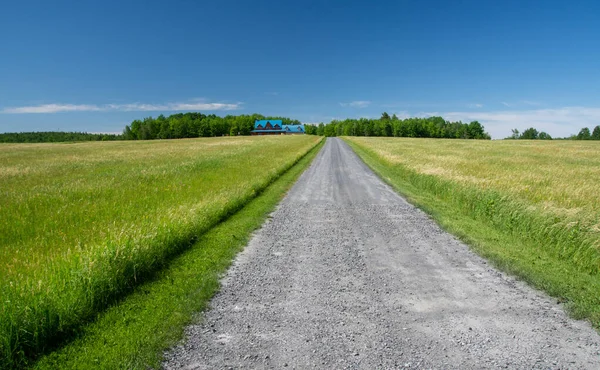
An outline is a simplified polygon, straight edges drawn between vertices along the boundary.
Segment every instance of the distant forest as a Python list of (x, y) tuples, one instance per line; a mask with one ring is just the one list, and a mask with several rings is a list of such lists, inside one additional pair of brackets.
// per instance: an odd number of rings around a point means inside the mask
[[(390, 117), (387, 113), (383, 113), (380, 119), (349, 119), (342, 121), (335, 120), (328, 124), (310, 125), (305, 125), (306, 134), (326, 136), (391, 136), (478, 139), (491, 139), (479, 122), (475, 121), (468, 124), (460, 122), (452, 122), (446, 121), (441, 117), (399, 119), (394, 115)], [(260, 114), (219, 117), (215, 115), (206, 115), (199, 113), (181, 113), (166, 117), (161, 115), (156, 118), (149, 117), (142, 120), (136, 120), (126, 127), (123, 133), (123, 138), (129, 140), (138, 140), (207, 137), (230, 135), (249, 135), (253, 129), (255, 120), (266, 119), (281, 119), (284, 124), (300, 124), (300, 121), (284, 117), (266, 117)]]
[(326, 136), (376, 136), (399, 137), (440, 138), (475, 139), (490, 139), (490, 135), (484, 131), (484, 127), (477, 121), (468, 123), (446, 121), (441, 117), (415, 118), (399, 119), (395, 114), (390, 117), (385, 111), (379, 119), (369, 119), (365, 118), (355, 119), (348, 119), (341, 121), (335, 120), (328, 124), (318, 124), (315, 134)]
[(0, 133), (0, 143), (32, 143), (55, 142), (93, 141), (110, 141), (123, 139), (121, 135), (113, 134), (98, 134), (78, 132), (23, 132), (19, 133)]
[[(510, 137), (504, 138), (507, 139), (534, 140), (554, 140), (551, 136), (545, 132), (539, 131), (532, 127), (525, 130), (521, 133), (517, 129), (513, 129)], [(592, 132), (586, 127), (582, 128), (577, 135), (571, 135), (570, 137), (562, 138), (556, 138), (559, 140), (600, 140), (600, 125), (596, 125)]]
[(140, 140), (185, 138), (246, 135), (250, 135), (250, 131), (254, 130), (254, 124), (255, 120), (267, 119), (272, 120), (278, 119), (283, 121), (283, 124), (301, 124), (300, 121), (284, 117), (265, 116), (258, 114), (233, 116), (229, 115), (222, 117), (214, 115), (207, 115), (195, 113), (180, 113), (171, 115), (167, 117), (161, 115), (156, 118), (149, 117), (142, 120), (134, 120), (130, 125), (126, 126), (123, 132), (124, 139), (129, 140)]
[[(272, 120), (279, 119), (285, 124), (302, 124), (299, 120), (284, 117), (266, 116), (258, 114), (219, 117), (213, 114), (209, 115), (195, 112), (173, 114), (167, 117), (160, 115), (156, 118), (150, 117), (134, 121), (124, 129), (122, 134), (97, 134), (78, 132), (29, 132), (0, 134), (0, 143), (30, 143), (53, 142), (168, 139), (224, 136), (249, 135), (253, 129), (255, 120), (268, 119)], [(490, 135), (484, 130), (484, 126), (476, 120), (469, 123), (445, 121), (442, 117), (412, 118), (400, 119), (395, 115), (390, 116), (384, 112), (379, 119), (360, 118), (356, 119), (334, 120), (327, 124), (305, 124), (305, 130), (307, 134), (326, 136), (372, 136), (477, 139), (490, 139)], [(530, 127), (521, 133), (516, 129), (512, 129), (512, 135), (505, 139), (546, 140), (552, 140), (551, 135)], [(585, 127), (576, 135), (560, 139), (573, 140), (600, 140), (600, 126), (596, 126), (592, 131)]]

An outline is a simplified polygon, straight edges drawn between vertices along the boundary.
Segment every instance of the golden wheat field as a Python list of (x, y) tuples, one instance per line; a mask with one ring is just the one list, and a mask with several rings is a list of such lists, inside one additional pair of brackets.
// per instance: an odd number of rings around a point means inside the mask
[(384, 138), (353, 137), (347, 139), (366, 147), (391, 164), (403, 166), (420, 174), (432, 175), (436, 177), (476, 188), (495, 191), (527, 204), (530, 209), (547, 214), (564, 216), (573, 222), (583, 222), (590, 231), (597, 232), (600, 239), (600, 147), (599, 143), (587, 141), (490, 141)]

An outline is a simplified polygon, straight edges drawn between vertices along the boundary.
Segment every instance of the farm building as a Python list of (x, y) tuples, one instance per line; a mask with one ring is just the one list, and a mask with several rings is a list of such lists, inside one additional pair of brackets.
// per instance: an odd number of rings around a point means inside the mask
[(301, 134), (305, 133), (304, 125), (284, 125), (281, 120), (255, 120), (254, 130), (251, 131), (251, 135), (280, 135)]
[(283, 130), (284, 130), (286, 134), (303, 134), (305, 133), (304, 129), (304, 125), (300, 124), (302, 125), (283, 125)]

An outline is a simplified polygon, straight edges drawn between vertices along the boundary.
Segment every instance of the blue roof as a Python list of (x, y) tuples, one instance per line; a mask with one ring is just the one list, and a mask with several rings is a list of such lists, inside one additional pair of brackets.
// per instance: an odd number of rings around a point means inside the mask
[[(305, 133), (305, 128), (303, 124), (297, 125), (286, 125), (282, 124), (282, 120), (256, 120), (254, 128), (256, 128), (251, 132), (269, 132), (292, 133)], [(267, 123), (271, 123), (274, 128), (278, 124), (282, 129), (264, 129)], [(263, 127), (261, 130), (256, 130), (259, 125)]]
[(302, 125), (283, 125), (283, 130), (287, 132), (298, 133), (303, 133), (305, 132), (304, 125), (300, 124)]
[(283, 126), (282, 121), (283, 120), (256, 120), (255, 123), (254, 127), (255, 129), (260, 125), (263, 127), (265, 127), (267, 123), (269, 123), (270, 122), (273, 127), (278, 124), (281, 128)]

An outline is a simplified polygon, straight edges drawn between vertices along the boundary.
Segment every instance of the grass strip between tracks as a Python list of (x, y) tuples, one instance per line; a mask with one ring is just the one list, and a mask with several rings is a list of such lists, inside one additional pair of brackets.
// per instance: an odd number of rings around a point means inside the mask
[[(499, 214), (486, 215), (485, 212), (491, 200), (498, 201), (494, 195), (472, 187), (465, 187), (447, 180), (440, 179), (432, 175), (422, 174), (398, 164), (391, 164), (370, 149), (362, 146), (351, 140), (345, 140), (360, 158), (381, 178), (413, 204), (425, 211), (445, 229), (470, 245), (473, 250), (493, 263), (497, 268), (514, 275), (556, 298), (558, 303), (564, 303), (567, 310), (575, 319), (588, 319), (596, 329), (600, 329), (600, 274), (589, 271), (572, 259), (565, 258), (531, 229), (536, 227), (537, 219), (529, 219), (527, 214), (521, 213), (519, 208), (509, 209), (513, 202), (509, 201), (495, 207), (504, 206), (507, 217), (515, 217), (523, 223), (523, 227), (510, 229), (502, 226), (505, 222), (499, 222)], [(483, 204), (478, 208), (478, 202)]]
[(137, 369), (158, 368), (164, 351), (181, 339), (184, 327), (197, 319), (197, 313), (206, 308), (210, 299), (219, 288), (219, 281), (237, 253), (246, 245), (253, 231), (260, 227), (266, 218), (301, 174), (309, 165), (324, 144), (324, 140), (242, 209), (200, 237), (193, 247), (174, 259), (167, 268), (159, 272), (153, 281), (142, 285), (116, 305), (99, 314), (95, 321), (82, 328), (77, 338), (60, 349), (41, 358), (33, 367), (39, 369), (71, 369), (88, 368), (115, 369), (120, 368)]

